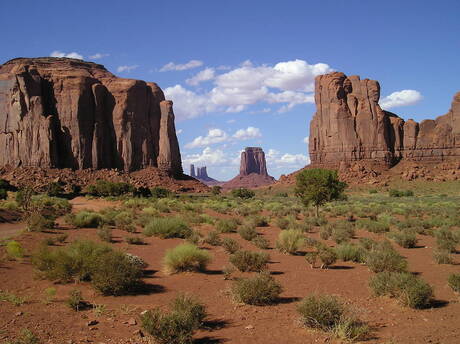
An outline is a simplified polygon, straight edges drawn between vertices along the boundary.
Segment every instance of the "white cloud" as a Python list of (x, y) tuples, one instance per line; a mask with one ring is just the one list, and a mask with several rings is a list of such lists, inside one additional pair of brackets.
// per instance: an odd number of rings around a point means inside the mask
[(176, 130), (176, 135), (179, 135), (183, 133), (183, 129), (180, 129)]
[(273, 149), (269, 149), (268, 153), (266, 155), (267, 165), (272, 169), (276, 170), (288, 168), (294, 169), (298, 169), (303, 167), (310, 163), (310, 160), (308, 156), (301, 154), (281, 153), (278, 151)]
[(401, 91), (393, 92), (388, 96), (381, 99), (379, 103), (382, 108), (387, 109), (394, 107), (404, 106), (408, 106), (413, 105), (419, 102), (423, 97), (419, 91), (413, 90), (403, 90)]
[(118, 73), (127, 72), (129, 73), (130, 72), (133, 70), (137, 69), (140, 66), (136, 65), (125, 65), (117, 67), (117, 71)]
[(52, 57), (61, 57), (77, 59), (83, 60), (83, 56), (80, 54), (76, 52), (73, 52), (67, 53), (56, 50), (57, 51), (53, 51), (50, 55)]
[(207, 81), (214, 79), (215, 75), (215, 72), (213, 68), (207, 68), (201, 71), (191, 78), (186, 80), (186, 83), (190, 85), (195, 86), (202, 82)]
[(197, 164), (209, 166), (221, 166), (229, 163), (229, 159), (228, 159), (223, 151), (219, 149), (215, 149), (215, 150), (210, 147), (206, 147), (201, 153), (196, 154), (192, 154), (186, 155), (183, 159), (183, 164), (186, 166), (190, 164)]
[(110, 54), (98, 53), (95, 54), (90, 56), (89, 57), (89, 58), (94, 60), (99, 59), (110, 56)]
[[(273, 66), (267, 65), (256, 66), (249, 60), (243, 62), (240, 66), (222, 74), (216, 75), (216, 69), (207, 68), (185, 82), (192, 86), (196, 86), (202, 81), (214, 80), (213, 88), (205, 91), (195, 92), (186, 89), (179, 85), (175, 86), (175, 92), (170, 91), (172, 100), (181, 103), (186, 102), (182, 98), (185, 93), (199, 97), (200, 101), (183, 108), (178, 113), (181, 118), (192, 118), (212, 111), (227, 112), (241, 112), (249, 106), (262, 102), (282, 105), (278, 112), (290, 111), (296, 105), (307, 103), (314, 103), (314, 97), (312, 92), (314, 88), (314, 80), (316, 76), (333, 70), (326, 64), (320, 63), (312, 65), (302, 60), (287, 61), (278, 63)], [(176, 69), (178, 65), (168, 64), (167, 70)], [(182, 92), (177, 92), (180, 87)]]
[(190, 61), (184, 64), (176, 64), (173, 62), (171, 62), (163, 66), (160, 70), (160, 72), (173, 71), (181, 71), (195, 68), (199, 67), (203, 65), (203, 62), (199, 60), (190, 60)]
[(237, 121), (235, 119), (232, 119), (225, 121), (229, 124), (235, 123)]
[(210, 102), (207, 96), (202, 94), (198, 94), (192, 91), (186, 89), (180, 85), (175, 85), (175, 86), (164, 89), (164, 93), (167, 99), (172, 99), (174, 102), (174, 110), (177, 120), (181, 120), (193, 118), (206, 113), (214, 110), (216, 106)]
[(258, 138), (262, 136), (261, 132), (259, 128), (251, 127), (251, 126), (245, 129), (239, 129), (232, 137), (238, 140), (246, 140), (256, 138)]
[(308, 145), (309, 145), (309, 136), (306, 136), (302, 141)]
[(208, 146), (212, 144), (220, 143), (225, 141), (228, 140), (228, 136), (226, 132), (220, 129), (216, 128), (212, 129), (209, 129), (208, 134), (205, 136), (199, 136), (195, 138), (192, 142), (186, 144), (185, 147), (188, 148), (194, 148), (199, 147)]

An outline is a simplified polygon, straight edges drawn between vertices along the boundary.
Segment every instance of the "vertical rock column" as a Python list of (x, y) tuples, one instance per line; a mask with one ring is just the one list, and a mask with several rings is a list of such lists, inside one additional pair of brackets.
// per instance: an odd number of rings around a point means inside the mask
[(166, 100), (160, 102), (161, 117), (160, 121), (159, 142), (159, 154), (157, 162), (158, 168), (165, 171), (174, 176), (179, 176), (183, 173), (180, 152), (175, 128), (174, 119), (175, 118), (172, 107), (173, 103), (174, 102)]

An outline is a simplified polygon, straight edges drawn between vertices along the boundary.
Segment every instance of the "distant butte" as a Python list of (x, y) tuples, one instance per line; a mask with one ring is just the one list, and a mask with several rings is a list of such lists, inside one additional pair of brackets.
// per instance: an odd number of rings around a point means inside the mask
[(246, 147), (244, 151), (241, 153), (240, 172), (237, 176), (223, 185), (224, 188), (229, 189), (244, 187), (245, 188), (253, 188), (271, 184), (276, 181), (273, 177), (268, 175), (265, 156), (265, 155), (261, 147)]

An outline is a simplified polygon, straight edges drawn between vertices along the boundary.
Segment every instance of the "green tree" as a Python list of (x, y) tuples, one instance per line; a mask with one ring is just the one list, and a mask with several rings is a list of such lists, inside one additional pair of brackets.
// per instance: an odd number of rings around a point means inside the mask
[(300, 198), (302, 202), (305, 206), (312, 204), (316, 207), (316, 215), (318, 218), (319, 212), (319, 207), (328, 202), (339, 199), (343, 197), (343, 193), (348, 184), (340, 181), (338, 177), (337, 171), (318, 168), (307, 169), (299, 173), (296, 177), (296, 187), (295, 192), (296, 196)]

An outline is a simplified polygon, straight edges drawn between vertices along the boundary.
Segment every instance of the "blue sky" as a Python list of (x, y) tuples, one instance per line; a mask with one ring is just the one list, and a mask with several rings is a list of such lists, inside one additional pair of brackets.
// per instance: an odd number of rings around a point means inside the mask
[(184, 166), (188, 171), (188, 164), (207, 165), (209, 175), (220, 180), (230, 179), (238, 173), (238, 154), (246, 146), (261, 145), (267, 154), (269, 172), (276, 177), (283, 173), (291, 173), (308, 162), (307, 146), (303, 141), (308, 134), (308, 124), (315, 110), (311, 90), (314, 76), (325, 71), (336, 70), (378, 80), (381, 85), (381, 104), (402, 117), (420, 120), (447, 113), (454, 93), (460, 90), (458, 80), (460, 73), (460, 1), (448, 1), (252, 1), (25, 1), (3, 2), (0, 12), (0, 27), (2, 34), (1, 63), (16, 57), (31, 57), (68, 54), (101, 63), (118, 76), (157, 82), (174, 101)]

